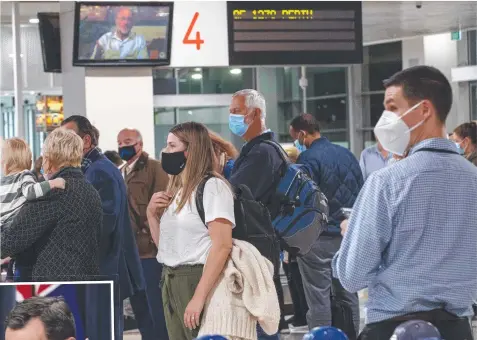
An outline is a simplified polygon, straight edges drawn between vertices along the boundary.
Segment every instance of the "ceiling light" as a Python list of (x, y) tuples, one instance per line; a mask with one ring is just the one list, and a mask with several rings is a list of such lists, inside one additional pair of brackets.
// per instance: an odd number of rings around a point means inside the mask
[(191, 78), (195, 80), (199, 80), (202, 79), (202, 74), (196, 73), (197, 74), (193, 74), (192, 73)]
[(231, 69), (229, 72), (234, 75), (238, 75), (242, 73), (242, 70), (238, 68), (233, 68), (235, 69)]
[(194, 71), (199, 72), (201, 72), (201, 68), (195, 68)]
[(37, 18), (30, 18), (29, 21), (29, 23), (33, 24), (37, 24), (39, 23), (39, 19)]

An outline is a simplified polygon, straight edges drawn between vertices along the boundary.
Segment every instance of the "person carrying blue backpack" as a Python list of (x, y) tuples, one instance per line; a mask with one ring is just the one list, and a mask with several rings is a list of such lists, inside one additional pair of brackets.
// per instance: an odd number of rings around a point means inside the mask
[(351, 340), (356, 339), (359, 328), (359, 300), (357, 294), (352, 294), (346, 291), (337, 279), (333, 278), (331, 264), (332, 258), (339, 249), (342, 240), (339, 224), (344, 219), (341, 208), (352, 208), (364, 182), (362, 173), (357, 159), (348, 149), (332, 143), (326, 138), (321, 136), (319, 124), (315, 117), (310, 114), (303, 114), (290, 121), (290, 135), (295, 141), (295, 145), (301, 152), (297, 160), (297, 164), (301, 164), (329, 201), (329, 218), (324, 230), (307, 255), (298, 258), (306, 299), (310, 308), (307, 314), (308, 327), (332, 326), (342, 329)]

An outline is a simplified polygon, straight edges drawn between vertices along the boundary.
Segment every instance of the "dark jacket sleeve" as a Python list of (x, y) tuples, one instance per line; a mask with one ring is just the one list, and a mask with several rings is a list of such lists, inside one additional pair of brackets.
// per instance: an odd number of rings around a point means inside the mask
[(4, 258), (16, 255), (28, 249), (46, 233), (51, 228), (55, 226), (60, 217), (62, 210), (50, 196), (50, 200), (40, 200), (26, 203), (14, 218), (10, 224), (3, 226), (1, 234), (1, 258)]
[(251, 191), (256, 200), (258, 199), (269, 191), (272, 187), (275, 176), (273, 172), (274, 167), (272, 158), (271, 157), (271, 153), (266, 150), (264, 151), (263, 146), (259, 145), (251, 150), (234, 170), (230, 177), (229, 182), (235, 186), (242, 184), (247, 186)]
[(116, 222), (120, 212), (120, 203), (121, 199), (120, 194), (120, 190), (117, 182), (113, 176), (99, 167), (98, 169), (92, 169), (86, 173), (86, 178), (94, 187), (98, 192), (101, 198), (103, 213), (103, 220), (102, 237), (110, 234), (114, 232), (117, 224)]

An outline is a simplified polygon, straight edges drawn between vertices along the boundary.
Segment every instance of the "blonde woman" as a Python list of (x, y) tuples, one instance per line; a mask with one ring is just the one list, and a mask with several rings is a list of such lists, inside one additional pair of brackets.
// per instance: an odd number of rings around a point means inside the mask
[(99, 273), (99, 237), (102, 226), (102, 207), (99, 195), (92, 185), (86, 182), (80, 167), (83, 154), (83, 140), (73, 132), (60, 128), (50, 133), (43, 144), (43, 170), (46, 180), (64, 179), (66, 183), (65, 190), (53, 189), (42, 198), (24, 204), (10, 224), (2, 229), (1, 236), (1, 257), (16, 257), (18, 263), (22, 259), (31, 264), (31, 275), (27, 278), (22, 277), (20, 281), (58, 281), (93, 280)]
[[(235, 224), (232, 190), (222, 176), (216, 172), (217, 162), (209, 132), (204, 125), (193, 122), (178, 125), (171, 129), (167, 138), (167, 146), (161, 157), (163, 169), (171, 176), (167, 191), (154, 194), (148, 206), (148, 220), (153, 238), (158, 246), (157, 260), (164, 265), (162, 276), (162, 293), (166, 323), (170, 340), (192, 340), (198, 335), (201, 315), (207, 298), (223, 270), (232, 248), (232, 230)], [(197, 186), (209, 175), (214, 176), (205, 183), (203, 196), (206, 228), (200, 217), (194, 202)]]

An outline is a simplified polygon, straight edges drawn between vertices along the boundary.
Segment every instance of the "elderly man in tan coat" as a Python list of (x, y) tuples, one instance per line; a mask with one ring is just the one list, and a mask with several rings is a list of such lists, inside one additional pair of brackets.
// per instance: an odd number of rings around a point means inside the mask
[(160, 162), (151, 158), (143, 149), (143, 141), (141, 133), (135, 129), (124, 129), (119, 132), (117, 139), (119, 156), (126, 162), (120, 169), (126, 182), (128, 197), (128, 203), (131, 220), (131, 225), (135, 234), (139, 253), (146, 283), (146, 291), (129, 298), (143, 339), (168, 339), (163, 310), (162, 295), (159, 286), (162, 267), (156, 260), (157, 248), (152, 239), (147, 221), (146, 208), (153, 194), (165, 190), (168, 182), (168, 176), (163, 170)]

